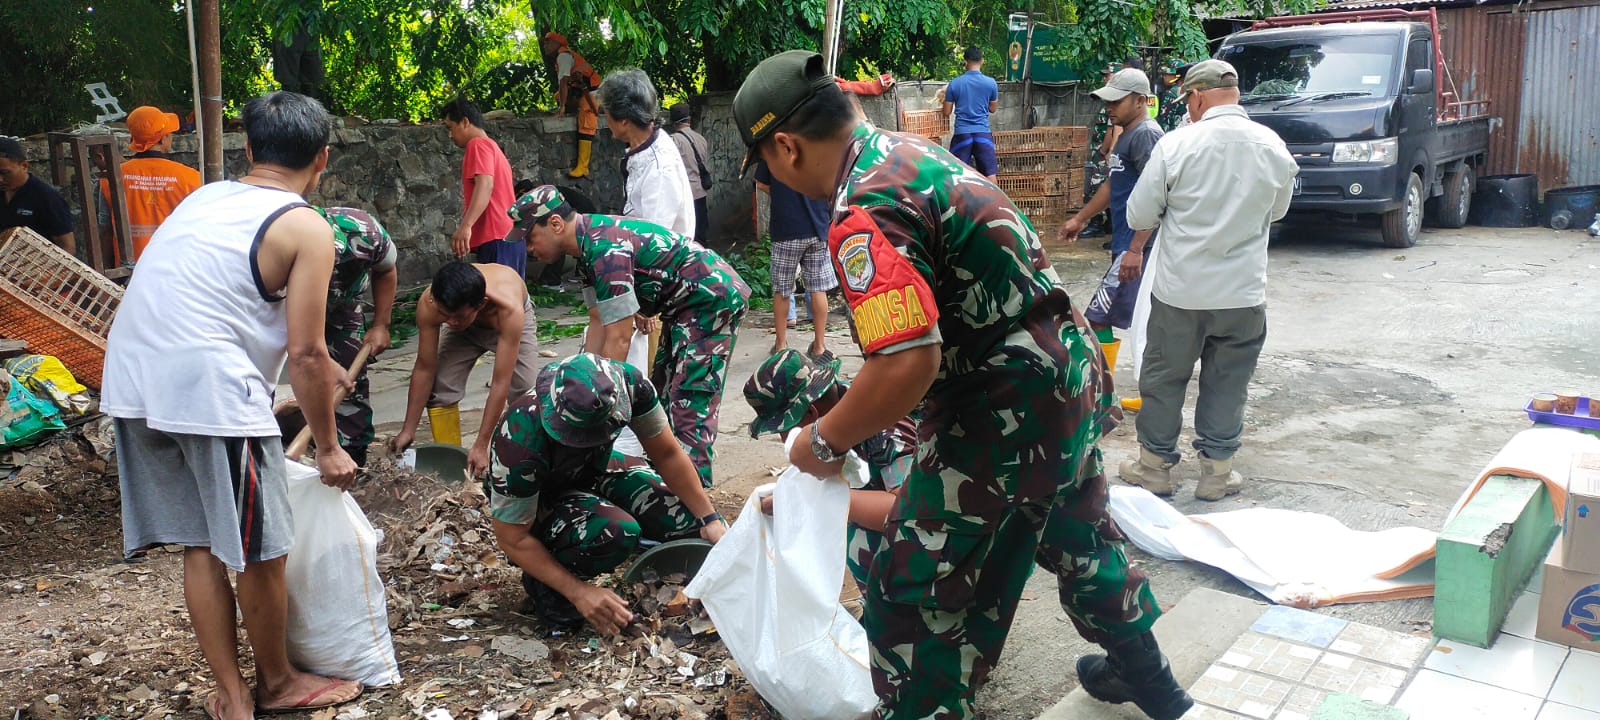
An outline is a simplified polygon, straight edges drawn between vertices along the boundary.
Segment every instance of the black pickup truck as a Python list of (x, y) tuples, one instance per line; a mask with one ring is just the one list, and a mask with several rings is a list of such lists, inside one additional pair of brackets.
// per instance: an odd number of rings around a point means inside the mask
[(1384, 242), (1388, 247), (1409, 247), (1417, 243), (1424, 217), (1441, 227), (1456, 228), (1466, 223), (1474, 188), (1474, 172), (1485, 163), (1491, 119), (1484, 114), (1488, 103), (1458, 100), (1438, 45), (1437, 19), (1433, 11), (1378, 10), (1268, 19), (1225, 39), (1216, 55), (1238, 70), (1242, 104), (1254, 120), (1276, 131), (1300, 164), (1291, 211), (1380, 216)]

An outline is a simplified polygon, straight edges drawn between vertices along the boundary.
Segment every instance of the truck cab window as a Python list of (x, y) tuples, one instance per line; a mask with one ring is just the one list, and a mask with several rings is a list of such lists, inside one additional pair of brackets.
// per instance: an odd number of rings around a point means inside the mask
[(1278, 100), (1332, 94), (1343, 96), (1366, 95), (1387, 96), (1397, 92), (1396, 71), (1397, 38), (1382, 36), (1326, 36), (1311, 38), (1231, 45), (1223, 48), (1219, 56), (1238, 69), (1243, 102), (1248, 104), (1254, 100)]

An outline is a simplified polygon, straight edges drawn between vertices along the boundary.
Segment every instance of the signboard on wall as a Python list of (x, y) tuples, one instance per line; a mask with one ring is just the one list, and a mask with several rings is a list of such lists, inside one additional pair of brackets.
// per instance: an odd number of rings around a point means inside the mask
[[(1033, 81), (1046, 83), (1076, 81), (1080, 79), (1068, 62), (1068, 46), (1067, 27), (1035, 22), (1033, 33), (1033, 49), (1031, 62), (1028, 69)], [(1005, 55), (1007, 62), (1006, 80), (1012, 82), (1023, 81), (1023, 55), (1028, 43), (1028, 15), (1024, 13), (1013, 13), (1009, 20), (1008, 46)]]

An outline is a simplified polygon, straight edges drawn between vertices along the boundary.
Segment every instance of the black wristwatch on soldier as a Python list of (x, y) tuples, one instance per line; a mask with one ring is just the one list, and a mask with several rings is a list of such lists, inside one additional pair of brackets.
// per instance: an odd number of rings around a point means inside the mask
[(844, 452), (836, 451), (822, 436), (820, 432), (820, 421), (812, 424), (811, 429), (811, 449), (814, 455), (820, 462), (827, 463), (837, 462), (844, 456)]
[(701, 527), (705, 527), (717, 522), (723, 522), (724, 520), (719, 511), (714, 511), (709, 514), (699, 518), (699, 520)]

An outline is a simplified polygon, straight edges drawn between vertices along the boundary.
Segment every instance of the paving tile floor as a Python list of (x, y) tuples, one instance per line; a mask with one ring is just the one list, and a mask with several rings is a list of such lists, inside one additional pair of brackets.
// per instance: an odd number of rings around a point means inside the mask
[(1536, 591), (1518, 597), (1495, 644), (1489, 650), (1400, 633), (1288, 607), (1272, 607), (1189, 688), (1198, 705), (1184, 717), (1189, 720), (1310, 720), (1351, 717), (1350, 707), (1362, 707), (1381, 713), (1388, 705), (1416, 720), (1600, 720), (1600, 655), (1534, 638), (1538, 600)]

